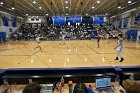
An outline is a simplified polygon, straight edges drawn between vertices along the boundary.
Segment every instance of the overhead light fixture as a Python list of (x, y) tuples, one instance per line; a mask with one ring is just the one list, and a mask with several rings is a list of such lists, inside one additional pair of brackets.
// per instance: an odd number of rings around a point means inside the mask
[(13, 1), (12, 8), (10, 9), (14, 10), (15, 8), (14, 2)]
[(118, 9), (122, 8), (120, 7), (122, 6), (118, 6)]
[(33, 0), (34, 5), (36, 2), (37, 4), (36, 0)]
[(68, 15), (67, 13), (66, 15)]
[(67, 6), (66, 8), (68, 8)]
[(111, 14), (107, 13), (105, 15), (107, 16)]
[(25, 15), (28, 16), (28, 14)]
[(133, 2), (130, 0), (128, 2), (129, 4)]
[(42, 7), (39, 7), (39, 9), (42, 9)]
[(69, 1), (65, 1), (66, 5), (68, 2)]
[(100, 0), (97, 0), (97, 3), (100, 3)]
[(89, 13), (86, 13), (86, 17), (88, 14)]
[(95, 7), (92, 7), (93, 10)]
[(48, 14), (45, 15), (48, 16)]
[(0, 4), (3, 5), (3, 2), (1, 0)]
[(121, 7), (119, 2), (118, 5), (118, 9), (122, 8)]
[(12, 11), (13, 10), (16, 8), (12, 7)]

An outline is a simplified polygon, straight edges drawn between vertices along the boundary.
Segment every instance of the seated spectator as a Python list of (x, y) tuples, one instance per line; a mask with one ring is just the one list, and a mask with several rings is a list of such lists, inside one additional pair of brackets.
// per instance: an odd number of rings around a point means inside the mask
[(92, 88), (90, 84), (87, 90), (88, 90), (88, 93), (95, 93)]
[(127, 79), (127, 80), (123, 82), (123, 86), (126, 91), (126, 93), (140, 93), (140, 89), (138, 88), (140, 88), (140, 84), (134, 80)]
[(23, 91), (23, 93), (40, 93), (41, 89), (42, 88), (40, 84), (36, 82), (33, 82), (33, 83), (26, 85)]
[(73, 93), (88, 93), (87, 87), (86, 87), (84, 83), (77, 83), (74, 88), (74, 89)]
[(54, 81), (52, 90), (54, 91), (56, 87), (57, 82), (55, 82)]

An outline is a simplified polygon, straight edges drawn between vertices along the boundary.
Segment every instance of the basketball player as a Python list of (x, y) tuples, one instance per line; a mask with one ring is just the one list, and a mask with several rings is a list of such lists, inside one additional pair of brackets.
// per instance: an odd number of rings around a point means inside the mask
[(98, 44), (97, 48), (99, 48), (100, 42), (100, 40), (101, 38), (99, 34), (97, 36), (97, 44)]
[[(62, 43), (65, 44), (65, 39), (66, 35), (65, 31), (62, 31)], [(60, 44), (61, 44), (61, 43), (60, 42)]]
[(40, 45), (40, 38), (43, 38), (38, 35), (36, 38), (36, 42), (37, 46), (33, 49), (36, 50), (34, 49), (39, 48), (42, 53), (42, 49)]
[(71, 36), (71, 32), (67, 32), (67, 36), (66, 34), (67, 38), (67, 40), (71, 41), (70, 40)]
[(119, 60), (119, 56), (121, 58), (120, 62), (122, 62), (124, 59), (121, 55), (122, 52), (124, 47), (123, 39), (123, 35), (121, 34), (119, 34), (118, 37), (118, 45), (113, 49), (116, 49), (116, 59), (114, 60)]

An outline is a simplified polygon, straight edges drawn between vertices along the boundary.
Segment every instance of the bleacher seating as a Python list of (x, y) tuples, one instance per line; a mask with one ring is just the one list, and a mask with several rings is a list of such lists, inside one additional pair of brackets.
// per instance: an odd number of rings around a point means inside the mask
[[(38, 34), (39, 35), (40, 35), (44, 37), (44, 39), (49, 40), (53, 40), (60, 39), (62, 35), (62, 33), (65, 33), (66, 37), (65, 35), (66, 38), (70, 37), (72, 39), (88, 39), (95, 38), (96, 35), (97, 37), (97, 33), (101, 34), (104, 38), (108, 38), (112, 36), (117, 36), (117, 32), (119, 31), (115, 31), (113, 26), (111, 25), (90, 25), (88, 26), (82, 25), (74, 27), (76, 26), (60, 26), (50, 25), (52, 26), (43, 25), (40, 27), (32, 27), (30, 23), (30, 25), (28, 24), (23, 24), (19, 29), (19, 30), (15, 32), (10, 35), (10, 39), (14, 41), (15, 40), (34, 40)], [(96, 33), (94, 32), (95, 30), (96, 32)], [(116, 32), (113, 32), (114, 31)]]

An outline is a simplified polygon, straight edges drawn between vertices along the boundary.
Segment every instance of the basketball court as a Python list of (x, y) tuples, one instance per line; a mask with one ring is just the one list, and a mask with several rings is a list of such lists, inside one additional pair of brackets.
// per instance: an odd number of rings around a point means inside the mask
[[(121, 93), (129, 90), (140, 91), (135, 87), (140, 87), (134, 82), (131, 84), (127, 83), (128, 89), (122, 83), (128, 79), (136, 82), (140, 80), (140, 0), (0, 0), (0, 93), (21, 93), (25, 91), (31, 90), (41, 93), (75, 93), (75, 91), (79, 91), (76, 93), (88, 93), (93, 88), (94, 93)], [(35, 90), (34, 85), (39, 89)], [(130, 86), (133, 85), (133, 88)]]
[(1, 63), (0, 68), (6, 69), (9, 68), (60, 68), (79, 67), (88, 67), (107, 66), (139, 66), (140, 64), (139, 59), (140, 61), (140, 45), (139, 43), (130, 41), (131, 42), (125, 41), (125, 46), (124, 50), (122, 54), (124, 56), (125, 60), (122, 62), (121, 62), (114, 60), (116, 56), (116, 52), (114, 49), (115, 45), (116, 47), (117, 40), (102, 40), (101, 43), (100, 48), (97, 48), (97, 44), (96, 40), (73, 40), (71, 41), (66, 41), (65, 44), (61, 44), (60, 45), (61, 41), (43, 41), (42, 40), (41, 45), (43, 52), (42, 52), (38, 49), (34, 50), (34, 49), (36, 46), (36, 42), (32, 41), (20, 41), (8, 42), (4, 44), (0, 44), (0, 61)]

